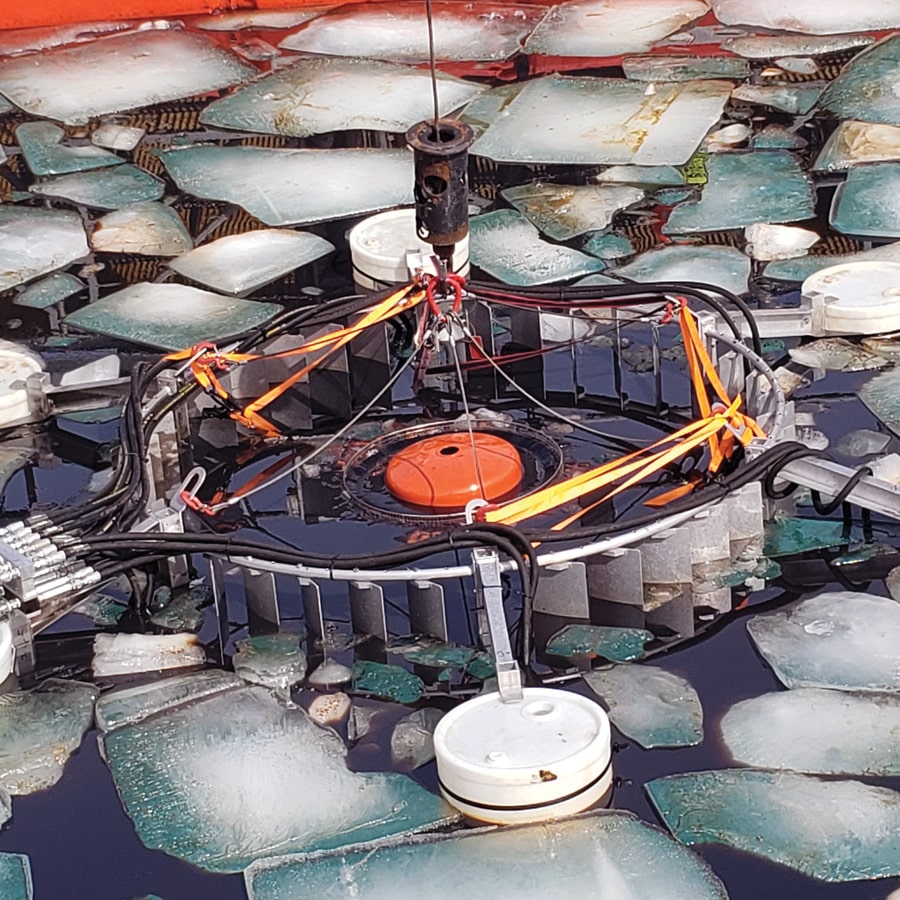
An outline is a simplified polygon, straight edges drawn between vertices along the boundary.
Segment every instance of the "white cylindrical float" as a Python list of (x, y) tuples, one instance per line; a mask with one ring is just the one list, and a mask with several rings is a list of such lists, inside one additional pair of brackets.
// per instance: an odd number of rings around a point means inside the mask
[[(361, 292), (377, 291), (406, 283), (411, 279), (406, 257), (409, 253), (431, 255), (434, 251), (429, 244), (419, 238), (416, 232), (414, 208), (404, 208), (377, 214), (362, 221), (350, 231), (348, 239), (352, 258), (354, 283)], [(469, 271), (469, 253), (468, 236), (456, 245), (452, 261), (452, 271), (465, 276)]]
[(0, 621), (0, 685), (13, 673), (15, 658), (15, 651), (11, 627), (8, 620), (4, 619)]
[(0, 427), (4, 427), (30, 418), (31, 408), (24, 383), (30, 375), (42, 371), (43, 365), (39, 357), (24, 347), (10, 341), (0, 340)]
[(441, 792), (446, 800), (471, 819), (498, 824), (510, 824), (548, 820), (577, 813), (601, 801), (611, 790), (612, 778), (610, 724), (604, 709), (588, 698), (558, 689), (524, 688), (522, 701), (504, 703), (496, 692), (479, 696), (459, 705), (440, 721), (433, 737)]
[(802, 294), (812, 306), (813, 334), (880, 334), (900, 330), (900, 263), (889, 261), (869, 261), (863, 260), (833, 266), (823, 269), (807, 278), (802, 285)]

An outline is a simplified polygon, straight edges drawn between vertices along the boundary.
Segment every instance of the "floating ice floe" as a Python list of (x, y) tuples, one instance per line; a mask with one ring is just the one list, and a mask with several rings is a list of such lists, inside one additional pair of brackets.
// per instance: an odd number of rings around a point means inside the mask
[(825, 370), (854, 372), (882, 368), (889, 365), (889, 361), (844, 338), (820, 338), (801, 345), (788, 351), (791, 358), (798, 364)]
[(201, 665), (205, 663), (205, 652), (193, 634), (158, 635), (121, 633), (117, 634), (97, 634), (94, 639), (93, 673), (97, 678)]
[(139, 282), (103, 298), (67, 316), (66, 322), (71, 326), (167, 350), (182, 349), (204, 341), (216, 340), (241, 333), (265, 322), (282, 309), (280, 305), (226, 297), (179, 284), (155, 284)]
[(227, 236), (199, 247), (171, 261), (169, 266), (181, 275), (226, 294), (241, 296), (252, 292), (298, 268), (335, 251), (334, 245), (315, 234), (284, 229), (263, 229)]
[(616, 184), (575, 186), (537, 183), (507, 188), (500, 193), (508, 202), (522, 213), (543, 233), (553, 240), (564, 241), (590, 231), (601, 231), (609, 225), (617, 212), (641, 201), (645, 193), (637, 187)]
[(32, 193), (67, 200), (75, 204), (102, 209), (117, 209), (131, 204), (159, 199), (163, 195), (165, 187), (160, 180), (139, 168), (131, 165), (122, 165), (111, 169), (100, 169), (57, 176), (33, 184), (30, 189)]
[(857, 395), (863, 403), (885, 426), (895, 434), (900, 436), (900, 368), (892, 368), (873, 377), (858, 389)]
[(600, 668), (585, 675), (584, 679), (592, 690), (602, 698), (609, 711), (610, 720), (624, 734), (645, 748), (689, 746), (700, 743), (703, 738), (703, 714), (699, 696), (686, 679), (655, 666), (626, 664)]
[(744, 59), (728, 56), (691, 57), (682, 55), (674, 56), (667, 56), (660, 54), (649, 54), (644, 56), (635, 56), (625, 57), (622, 61), (623, 73), (627, 79), (645, 82), (658, 82), (687, 81), (694, 79), (715, 78), (742, 80), (750, 75), (749, 65)]
[(307, 656), (300, 646), (301, 635), (284, 632), (275, 634), (251, 637), (237, 642), (233, 662), (236, 674), (248, 682), (264, 685), (283, 693), (304, 679), (307, 669)]
[(73, 609), (74, 614), (82, 615), (91, 619), (94, 624), (104, 627), (115, 625), (128, 608), (128, 604), (102, 592), (93, 593)]
[(424, 836), (400, 843), (388, 842), (317, 856), (289, 856), (256, 862), (244, 875), (250, 900), (281, 900), (302, 896), (326, 896), (342, 900), (418, 900), (426, 884), (429, 900), (456, 900), (459, 896), (534, 897), (589, 896), (598, 900), (617, 900), (640, 897), (656, 900), (728, 900), (725, 888), (705, 862), (658, 830), (626, 812), (603, 812), (572, 819), (497, 829), (471, 829), (440, 836)]
[(709, 6), (702, 0), (623, 0), (613, 3), (606, 0), (575, 0), (554, 6), (536, 27), (525, 43), (524, 52), (528, 54), (564, 57), (609, 57), (649, 50), (656, 43), (706, 13)]
[(0, 205), (0, 292), (63, 268), (87, 255), (89, 250), (81, 218), (77, 214), (61, 211)]
[(811, 111), (818, 101), (822, 91), (822, 85), (763, 85), (743, 84), (734, 89), (731, 95), (731, 100), (766, 106), (796, 115), (804, 115)]
[(398, 703), (414, 703), (425, 694), (425, 685), (419, 677), (402, 667), (361, 660), (357, 660), (352, 669), (352, 683), (355, 691), (394, 701)]
[(23, 854), (9, 853), (0, 853), (0, 895), (6, 900), (33, 900), (33, 885), (29, 857)]
[(348, 723), (348, 737), (350, 741), (356, 741), (368, 734), (371, 729), (374, 719), (384, 711), (382, 708), (378, 708), (363, 706), (358, 703), (354, 703), (352, 707)]
[(747, 241), (747, 254), (755, 259), (768, 261), (794, 258), (805, 255), (809, 248), (819, 240), (819, 236), (816, 232), (796, 227), (761, 223), (755, 223), (745, 228), (745, 237)]
[[(630, 240), (623, 235), (611, 233), (593, 235), (584, 243), (582, 250), (607, 262), (612, 262), (626, 258), (634, 254), (634, 247)], [(608, 278), (606, 283), (615, 283), (615, 279)]]
[(343, 744), (333, 731), (317, 726), (302, 709), (284, 707), (263, 688), (250, 686), (228, 690), (107, 733), (102, 738), (103, 751), (123, 801), (143, 843), (215, 872), (237, 872), (247, 867), (254, 859), (279, 853), (321, 850), (447, 824), (457, 817), (449, 806), (405, 776), (392, 773), (352, 773), (345, 766)]
[(52, 786), (60, 779), (69, 756), (80, 746), (83, 734), (91, 725), (94, 702), (100, 692), (93, 685), (49, 678), (34, 690), (0, 694), (0, 789), (14, 795), (26, 795)]
[(841, 4), (825, 4), (812, 0), (710, 0), (716, 19), (724, 25), (752, 25), (777, 30), (818, 35), (839, 35), (856, 32), (886, 30), (900, 27), (900, 5), (894, 0), (860, 6)]
[[(404, 133), (410, 126), (434, 114), (431, 78), (427, 70), (386, 62), (338, 57), (301, 59), (254, 82), (211, 104), (201, 115), (201, 122), (213, 126), (302, 137), (328, 132), (366, 129)], [(483, 90), (479, 85), (439, 73), (437, 79), (440, 115), (445, 115), (469, 102)]]
[(269, 226), (305, 224), (358, 215), (412, 202), (413, 167), (412, 154), (405, 150), (372, 150), (350, 149), (324, 150), (282, 150), (251, 147), (198, 146), (173, 150), (161, 155), (167, 170), (181, 190), (201, 198), (227, 201), (242, 207)]
[(842, 171), (861, 163), (900, 160), (900, 126), (876, 124), (856, 121), (844, 121), (839, 124), (823, 146), (814, 164), (814, 169), (821, 171)]
[[(400, 638), (391, 642), (387, 647), (388, 652), (400, 655), (413, 664), (444, 670), (449, 669), (459, 669), (474, 677), (482, 680), (496, 674), (492, 657), (485, 651), (437, 640), (429, 637), (419, 637), (411, 639)], [(481, 411), (476, 411), (475, 416)]]
[(390, 744), (392, 763), (396, 766), (405, 766), (411, 769), (418, 768), (434, 759), (433, 733), (444, 713), (438, 709), (426, 707), (406, 715), (397, 722), (391, 735)]
[(833, 547), (848, 542), (842, 524), (823, 519), (812, 519), (777, 516), (765, 525), (765, 541), (763, 551), (766, 557), (775, 558), (792, 555), (808, 551)]
[(83, 282), (73, 275), (66, 273), (55, 273), (25, 287), (16, 297), (14, 301), (15, 305), (38, 309), (45, 309), (58, 303), (84, 290), (85, 286)]
[(894, 567), (885, 578), (885, 585), (891, 597), (896, 601), (900, 602), (900, 567)]
[(752, 136), (749, 143), (751, 149), (784, 149), (791, 150), (804, 149), (808, 144), (807, 140), (792, 129), (778, 124), (769, 124)]
[(860, 49), (874, 43), (874, 38), (864, 34), (827, 34), (823, 36), (812, 36), (800, 34), (775, 34), (771, 35), (745, 35), (728, 38), (722, 42), (722, 48), (743, 57), (751, 59), (772, 59), (791, 56), (813, 56), (830, 54), (853, 49)]
[(92, 144), (78, 146), (69, 146), (62, 143), (65, 133), (62, 128), (50, 122), (39, 121), (35, 122), (25, 122), (17, 126), (15, 130), (16, 139), (29, 169), (36, 176), (58, 175), (99, 168), (105, 168), (124, 163), (123, 159), (110, 152)]
[[(820, 106), (839, 118), (891, 125), (900, 125), (900, 98), (896, 89), (900, 74), (900, 37), (889, 36), (861, 52), (845, 66), (838, 77), (828, 85), (821, 97)], [(897, 16), (900, 20), (900, 4), (895, 3)]]
[(647, 85), (625, 79), (551, 76), (530, 80), (473, 145), (471, 152), (501, 162), (524, 162), (558, 164), (607, 164), (680, 165), (686, 163), (710, 128), (718, 121), (732, 88), (731, 82), (708, 80)]
[(699, 202), (686, 202), (675, 207), (663, 229), (664, 234), (679, 234), (741, 228), (754, 223), (783, 223), (810, 219), (814, 214), (813, 188), (796, 157), (784, 151), (749, 151), (712, 154), (706, 161), (708, 181), (704, 187)]
[(91, 244), (94, 250), (111, 253), (122, 253), (152, 256), (173, 256), (183, 253), (191, 248), (193, 243), (189, 233), (175, 211), (165, 204), (153, 201), (127, 205), (106, 215), (96, 222), (90, 237)]
[(0, 60), (0, 92), (17, 106), (34, 115), (73, 124), (83, 124), (97, 116), (201, 94), (238, 84), (255, 76), (257, 71), (205, 37), (184, 31), (152, 29), (95, 40), (89, 43), (51, 50), (39, 54)]
[(197, 633), (201, 628), (205, 619), (204, 611), (199, 607), (203, 601), (190, 595), (184, 595), (171, 600), (161, 609), (153, 613), (150, 620), (152, 624), (165, 631), (172, 632), (184, 632)]
[(769, 263), (765, 268), (763, 273), (765, 277), (780, 281), (801, 282), (822, 269), (849, 262), (864, 261), (879, 261), (900, 262), (900, 241), (856, 253), (832, 255), (811, 255), (788, 260), (781, 260)]
[(674, 836), (686, 844), (720, 843), (778, 862), (819, 880), (837, 882), (889, 877), (900, 874), (900, 793), (851, 781), (828, 781), (802, 774), (741, 769), (674, 774), (648, 782), (646, 788), (651, 801)]
[(91, 140), (94, 145), (120, 151), (130, 151), (134, 149), (145, 134), (145, 130), (137, 127), (121, 125), (111, 122), (101, 124), (91, 134)]
[(326, 688), (342, 685), (349, 683), (352, 677), (352, 669), (334, 660), (327, 659), (309, 674), (308, 682), (311, 687)]
[[(428, 60), (428, 24), (425, 8), (403, 2), (357, 4), (336, 9), (311, 21), (281, 42), (280, 47), (294, 51), (342, 57), (356, 57), (418, 63)], [(493, 61), (505, 60), (520, 50), (522, 42), (546, 10), (542, 6), (505, 6), (478, 2), (469, 4), (434, 0), (432, 8), (435, 55), (438, 60)]]
[(643, 655), (644, 645), (654, 637), (651, 633), (642, 629), (589, 625), (567, 625), (548, 640), (546, 648), (547, 653), (569, 659), (581, 657), (586, 658), (600, 657), (615, 662), (627, 662), (637, 659)]
[(780, 681), (788, 687), (817, 687), (856, 691), (900, 691), (900, 668), (897, 654), (900, 638), (900, 604), (889, 598), (855, 592), (827, 592), (802, 601), (789, 609), (751, 619), (747, 626), (751, 638)]
[(858, 458), (882, 452), (886, 449), (891, 439), (891, 435), (869, 429), (857, 429), (842, 436), (834, 448), (837, 452), (847, 457)]
[(324, 9), (324, 3), (322, 8), (313, 7), (281, 10), (277, 9), (217, 11), (209, 15), (192, 17), (188, 20), (192, 26), (202, 30), (215, 31), (237, 31), (245, 29), (285, 29), (298, 26), (321, 14)]
[(741, 701), (730, 708), (721, 721), (721, 731), (725, 743), (734, 760), (742, 764), (767, 769), (785, 769), (814, 774), (844, 774), (874, 776), (900, 776), (900, 697), (887, 694), (856, 694), (816, 688), (799, 688)]
[(861, 165), (850, 168), (845, 182), (838, 186), (833, 199), (829, 217), (830, 224), (840, 232), (866, 238), (900, 238), (900, 202), (896, 199), (900, 186), (900, 162), (884, 162)]
[(747, 256), (734, 248), (702, 245), (669, 245), (640, 254), (627, 264), (612, 269), (617, 275), (639, 282), (668, 281), (687, 281), (711, 283), (737, 294), (747, 293), (751, 264)]
[(537, 228), (516, 210), (502, 209), (475, 217), (470, 220), (470, 256), (472, 264), (507, 284), (516, 285), (534, 285), (566, 280), (593, 272), (600, 272), (605, 266), (601, 261), (566, 246), (548, 243), (540, 238)]

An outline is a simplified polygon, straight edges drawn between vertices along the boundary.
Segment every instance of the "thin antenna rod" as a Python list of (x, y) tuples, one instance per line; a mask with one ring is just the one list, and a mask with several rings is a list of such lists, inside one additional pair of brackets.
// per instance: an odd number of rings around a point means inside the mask
[(439, 141), (439, 107), (437, 83), (435, 53), (434, 32), (431, 0), (426, 0), (426, 8), (428, 31), (429, 53), (434, 112), (434, 140)]

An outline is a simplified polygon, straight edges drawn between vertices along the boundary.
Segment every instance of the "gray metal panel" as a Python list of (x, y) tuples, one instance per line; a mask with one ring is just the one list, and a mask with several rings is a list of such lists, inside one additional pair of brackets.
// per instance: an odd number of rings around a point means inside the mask
[(631, 605), (643, 608), (643, 578), (642, 557), (640, 551), (632, 548), (622, 548), (591, 556), (587, 561), (587, 584), (590, 598)]
[(225, 589), (224, 564), (221, 559), (214, 557), (209, 557), (210, 569), (210, 585), (212, 592), (217, 621), (217, 660), (221, 666), (225, 664), (225, 651), (228, 635), (228, 615)]
[(280, 616), (274, 574), (270, 572), (261, 572), (241, 567), (241, 572), (245, 589), (250, 635), (277, 633), (280, 625)]
[(548, 566), (541, 570), (541, 575), (533, 605), (534, 611), (555, 615), (588, 620), (590, 616), (588, 596), (587, 567), (583, 562), (571, 562)]
[(430, 581), (413, 581), (407, 583), (407, 594), (409, 610), (410, 629), (413, 634), (427, 635), (445, 641), (449, 640), (444, 592), (441, 585)]
[(727, 518), (727, 508), (719, 504), (707, 510), (701, 511), (682, 527), (689, 532), (691, 547), (690, 559), (692, 564), (699, 564), (730, 558), (730, 547), (729, 524)]
[(643, 580), (647, 583), (678, 584), (691, 582), (692, 575), (691, 566), (691, 540), (688, 525), (663, 531), (636, 546), (642, 554)]
[(300, 586), (306, 626), (309, 639), (323, 638), (325, 626), (320, 590), (317, 583), (303, 578), (297, 578)]
[(646, 611), (645, 619), (647, 626), (658, 625), (663, 626), (673, 630), (683, 637), (688, 637), (694, 634), (693, 594), (690, 588), (686, 586), (680, 594), (651, 610)]
[(9, 613), (8, 621), (12, 634), (13, 645), (15, 653), (14, 668), (16, 675), (20, 678), (32, 675), (36, 667), (36, 657), (33, 634), (30, 622), (26, 614), (19, 610), (14, 610)]
[(383, 590), (380, 585), (369, 582), (358, 582), (354, 581), (349, 583), (349, 595), (351, 626), (354, 633), (369, 635), (387, 641), (388, 635)]

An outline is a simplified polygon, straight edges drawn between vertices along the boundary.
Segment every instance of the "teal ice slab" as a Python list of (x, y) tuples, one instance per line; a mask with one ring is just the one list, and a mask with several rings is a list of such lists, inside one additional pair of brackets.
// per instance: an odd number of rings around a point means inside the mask
[(275, 634), (254, 636), (237, 642), (233, 662), (235, 673), (246, 681), (268, 687), (282, 692), (303, 680), (307, 670), (307, 656), (300, 646), (303, 634), (283, 632)]
[(776, 558), (793, 555), (813, 550), (819, 550), (837, 546), (848, 542), (848, 536), (844, 534), (843, 525), (839, 522), (834, 522), (823, 519), (814, 519), (777, 516), (765, 525), (765, 539), (763, 551), (764, 555), (770, 558)]
[(719, 120), (732, 88), (731, 82), (712, 80), (657, 84), (652, 92), (639, 82), (618, 79), (551, 75), (529, 81), (473, 145), (470, 152), (500, 162), (597, 165), (602, 164), (679, 165), (688, 162), (708, 131)]
[(720, 726), (723, 740), (735, 762), (763, 769), (784, 769), (813, 774), (843, 774), (882, 777), (900, 776), (900, 696), (887, 694), (857, 694), (818, 688), (798, 688), (744, 700), (734, 705), (725, 713)]
[(821, 97), (819, 106), (839, 118), (890, 125), (900, 125), (900, 97), (896, 88), (900, 80), (900, 36), (888, 36), (855, 56), (842, 70), (839, 76), (827, 86)]
[(814, 214), (814, 195), (813, 188), (798, 159), (788, 152), (775, 150), (710, 154), (706, 160), (708, 181), (704, 187), (699, 202), (687, 202), (675, 207), (663, 229), (664, 234), (682, 234), (733, 229), (756, 223), (785, 223), (810, 219)]
[(854, 121), (844, 121), (839, 124), (824, 144), (813, 166), (814, 170), (831, 172), (844, 171), (856, 165), (864, 163), (900, 160), (900, 127), (892, 125), (885, 125)]
[(703, 712), (698, 694), (685, 678), (655, 666), (627, 664), (600, 668), (584, 675), (584, 679), (593, 692), (601, 697), (609, 711), (610, 719), (619, 730), (645, 748), (692, 746), (703, 740)]
[(190, 250), (193, 245), (191, 236), (175, 211), (163, 202), (147, 201), (128, 205), (105, 215), (97, 221), (90, 237), (92, 248), (100, 252), (172, 257)]
[(747, 256), (734, 248), (697, 245), (670, 245), (665, 247), (648, 251), (639, 255), (629, 263), (611, 270), (617, 275), (639, 282), (666, 281), (688, 281), (708, 283), (725, 289), (738, 295), (747, 293), (751, 264)]
[(416, 837), (401, 843), (396, 841), (353, 847), (334, 853), (279, 858), (257, 862), (244, 874), (249, 900), (294, 900), (301, 897), (325, 897), (337, 900), (442, 900), (486, 896), (507, 900), (531, 898), (591, 897), (597, 900), (623, 900), (627, 897), (663, 900), (728, 900), (724, 886), (704, 861), (660, 831), (627, 812), (604, 812), (534, 825), (468, 829), (445, 835)]
[(112, 169), (100, 169), (52, 177), (32, 185), (30, 189), (34, 194), (67, 200), (72, 203), (98, 209), (119, 209), (124, 206), (145, 201), (159, 200), (165, 189), (163, 182), (139, 168), (131, 165), (122, 165)]
[(900, 167), (900, 162), (883, 162), (854, 166), (849, 171), (845, 182), (837, 187), (832, 203), (829, 218), (832, 227), (843, 233), (865, 238), (896, 238), (900, 237)]
[(797, 150), (807, 146), (807, 141), (800, 135), (785, 126), (771, 124), (766, 126), (759, 132), (753, 135), (750, 140), (750, 147), (755, 150), (772, 149)]
[(110, 152), (92, 144), (77, 146), (68, 146), (62, 143), (66, 133), (62, 129), (49, 121), (24, 122), (15, 128), (16, 139), (30, 171), (37, 176), (57, 175), (113, 166), (123, 163), (123, 159)]
[(623, 235), (612, 233), (593, 234), (588, 238), (582, 248), (587, 253), (606, 261), (622, 259), (634, 254), (634, 247), (630, 240)]
[(885, 261), (900, 262), (900, 241), (857, 253), (833, 255), (812, 255), (770, 262), (763, 271), (764, 277), (787, 282), (802, 282), (823, 269), (848, 262), (863, 261)]
[[(430, 73), (425, 69), (372, 60), (334, 57), (301, 59), (233, 92), (208, 106), (201, 115), (201, 122), (212, 126), (301, 137), (330, 132), (360, 129), (405, 133), (412, 125), (435, 115)], [(445, 116), (467, 103), (484, 90), (478, 85), (438, 72), (437, 81), (440, 115)]]
[(405, 150), (370, 150), (348, 149), (318, 150), (281, 150), (252, 147), (197, 146), (172, 150), (161, 154), (164, 165), (180, 189), (194, 196), (235, 203), (270, 226), (311, 223), (359, 215), (412, 203), (413, 167), (412, 154)]
[(87, 255), (89, 250), (82, 220), (77, 214), (62, 211), (0, 205), (0, 292), (66, 267)]
[(546, 648), (547, 653), (569, 659), (580, 657), (594, 658), (598, 656), (614, 662), (627, 662), (637, 659), (643, 655), (644, 645), (654, 638), (649, 631), (641, 629), (591, 625), (567, 625), (548, 640)]
[(858, 389), (857, 395), (864, 405), (894, 434), (900, 436), (900, 368), (893, 367), (871, 378)]
[(741, 101), (755, 105), (765, 106), (795, 115), (805, 115), (813, 109), (818, 101), (823, 89), (823, 85), (762, 85), (744, 84), (732, 91), (732, 101)]
[(33, 885), (29, 857), (23, 854), (9, 853), (0, 853), (0, 896), (5, 900), (33, 900)]
[(631, 185), (613, 184), (572, 186), (536, 182), (504, 189), (501, 193), (504, 199), (529, 219), (541, 232), (553, 241), (565, 241), (590, 231), (601, 231), (608, 227), (616, 213), (641, 202), (645, 196), (643, 190)]
[(203, 341), (214, 341), (243, 332), (266, 322), (282, 309), (281, 305), (226, 297), (183, 285), (171, 283), (155, 284), (140, 282), (98, 300), (66, 317), (66, 325), (166, 350), (184, 349)]
[(492, 658), (483, 651), (426, 637), (407, 639), (399, 639), (391, 642), (387, 647), (388, 652), (402, 656), (413, 664), (443, 669), (459, 669), (482, 680), (495, 674), (495, 669)]
[(832, 781), (795, 773), (737, 769), (671, 775), (648, 782), (645, 788), (656, 810), (674, 836), (685, 844), (714, 843), (739, 849), (786, 866), (822, 881), (839, 882), (891, 877), (900, 874), (900, 793), (884, 788), (874, 787), (854, 781)]
[(750, 75), (750, 64), (744, 59), (732, 56), (717, 56), (693, 57), (681, 55), (669, 56), (658, 54), (650, 54), (643, 56), (629, 56), (622, 59), (623, 73), (627, 79), (643, 82), (678, 82), (699, 79), (724, 79), (743, 80)]
[(516, 210), (502, 209), (472, 218), (469, 223), (470, 231), (469, 247), (471, 263), (504, 283), (512, 285), (537, 285), (563, 281), (603, 270), (606, 266), (602, 261), (563, 245), (549, 243), (540, 238), (537, 228)]
[(779, 680), (789, 688), (810, 687), (855, 691), (900, 691), (900, 667), (897, 663), (897, 648), (900, 644), (900, 604), (889, 598), (854, 592), (828, 592), (807, 599), (789, 608), (772, 614), (753, 617), (747, 624), (747, 629), (756, 647), (772, 668)]
[(48, 788), (59, 780), (69, 756), (80, 746), (83, 734), (91, 724), (94, 706), (99, 690), (92, 685), (79, 682), (49, 679), (33, 690), (12, 692), (0, 695), (0, 787), (14, 795), (24, 795)]
[(262, 687), (249, 686), (221, 692), (102, 735), (102, 749), (126, 809), (143, 843), (213, 872), (239, 872), (259, 858), (277, 854), (333, 849), (349, 844), (438, 827), (455, 821), (459, 817), (446, 803), (405, 776), (392, 773), (355, 773), (348, 770), (344, 760), (346, 749), (334, 731), (317, 726), (302, 709), (283, 705)]
[(115, 625), (124, 612), (129, 608), (127, 603), (122, 602), (113, 597), (98, 592), (91, 595), (76, 606), (73, 613), (90, 618), (94, 624), (103, 627), (107, 627)]
[(352, 684), (355, 691), (368, 694), (400, 703), (414, 703), (425, 694), (425, 685), (419, 677), (402, 667), (360, 660), (353, 664), (352, 675)]
[(187, 596), (182, 596), (172, 600), (161, 609), (151, 615), (151, 624), (170, 632), (188, 632), (195, 633), (200, 630), (205, 620), (205, 616), (203, 610), (199, 608), (198, 602)]
[(45, 309), (58, 303), (86, 289), (84, 283), (73, 275), (66, 273), (56, 273), (28, 286), (19, 293), (13, 301), (14, 305), (38, 309)]

